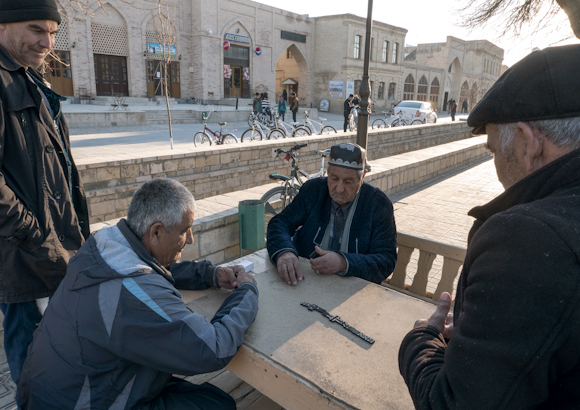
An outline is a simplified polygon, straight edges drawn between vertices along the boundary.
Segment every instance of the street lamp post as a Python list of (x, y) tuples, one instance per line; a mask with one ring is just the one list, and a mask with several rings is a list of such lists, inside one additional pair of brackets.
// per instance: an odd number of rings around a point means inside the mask
[(370, 52), (372, 25), (372, 16), (373, 0), (368, 0), (368, 9), (366, 29), (365, 46), (363, 77), (359, 93), (360, 93), (359, 111), (358, 112), (359, 118), (357, 132), (357, 144), (367, 150), (367, 142), (369, 118), (370, 92), (371, 94), (368, 71), (369, 71)]

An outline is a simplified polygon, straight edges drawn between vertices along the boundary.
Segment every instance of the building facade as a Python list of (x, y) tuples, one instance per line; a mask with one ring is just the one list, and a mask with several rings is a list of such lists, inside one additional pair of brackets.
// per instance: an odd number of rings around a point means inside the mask
[(453, 98), (456, 102), (460, 111), (464, 100), (468, 102), (468, 110), (472, 109), (499, 77), (502, 73), (502, 65), (504, 50), (485, 40), (465, 41), (448, 35), (446, 43), (432, 43), (405, 47), (404, 70), (404, 81), (399, 100), (411, 100), (430, 101), (434, 109), (441, 111), (446, 110), (448, 101)]

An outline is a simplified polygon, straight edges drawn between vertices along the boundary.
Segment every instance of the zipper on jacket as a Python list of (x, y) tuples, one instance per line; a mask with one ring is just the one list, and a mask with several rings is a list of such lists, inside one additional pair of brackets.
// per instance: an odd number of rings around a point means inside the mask
[(22, 127), (25, 127), (26, 125), (26, 120), (25, 116), (23, 112), (21, 112), (21, 119)]
[(357, 254), (359, 253), (358, 250), (358, 238), (356, 238), (355, 241), (355, 249)]

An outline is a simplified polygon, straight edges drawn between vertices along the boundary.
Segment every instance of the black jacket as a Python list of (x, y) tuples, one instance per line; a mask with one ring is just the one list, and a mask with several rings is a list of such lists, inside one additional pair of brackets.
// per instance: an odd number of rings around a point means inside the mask
[(344, 101), (344, 111), (343, 113), (344, 117), (348, 117), (350, 114), (351, 110), (353, 106), (351, 102), (348, 98)]
[[(26, 74), (25, 70), (0, 46), (0, 264), (0, 303), (11, 303), (28, 301), (52, 295), (65, 275), (67, 261), (80, 247), (89, 233), (88, 213), (85, 196), (77, 170), (71, 157), (71, 166), (74, 207), (71, 202), (68, 180), (68, 168), (63, 148), (70, 154), (70, 147), (67, 125), (61, 115), (58, 122), (64, 146), (38, 88)], [(28, 70), (32, 75), (41, 78), (35, 70)]]
[(470, 233), (470, 242), (458, 286), (454, 311), (454, 329), (448, 344), (433, 327), (414, 329), (404, 338), (399, 355), (399, 365), (417, 409), (578, 409), (580, 400), (580, 150), (576, 150), (543, 167), (514, 185), (488, 204), (472, 209), (469, 214), (477, 219)]

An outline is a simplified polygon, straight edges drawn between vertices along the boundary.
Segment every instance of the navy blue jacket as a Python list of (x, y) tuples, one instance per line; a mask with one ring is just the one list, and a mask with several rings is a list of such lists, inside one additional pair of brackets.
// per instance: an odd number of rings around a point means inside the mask
[(187, 308), (174, 284), (183, 289), (197, 290), (206, 289), (214, 284), (214, 267), (207, 261), (174, 263), (170, 266), (171, 276), (160, 274), (140, 259), (117, 226), (112, 226), (100, 230), (85, 243), (69, 263), (66, 276), (52, 298), (31, 344), (17, 392), (23, 409), (55, 410), (78, 409), (132, 409), (157, 398), (173, 374), (192, 375), (216, 371), (226, 366), (243, 342), (245, 333), (255, 318), (258, 307), (257, 291), (253, 284), (243, 284), (229, 295), (210, 322)]
[[(379, 284), (390, 275), (395, 267), (397, 258), (396, 247), (396, 229), (392, 204), (385, 193), (364, 182), (361, 187), (359, 200), (352, 222), (347, 253), (341, 253), (347, 260), (348, 268), (345, 276), (356, 276)], [(308, 258), (314, 250), (315, 244), (321, 243), (330, 219), (331, 201), (326, 178), (316, 178), (305, 183), (292, 203), (270, 221), (267, 231), (267, 247), (271, 260), (275, 264), (278, 256), (287, 250), (293, 252), (298, 256)]]

